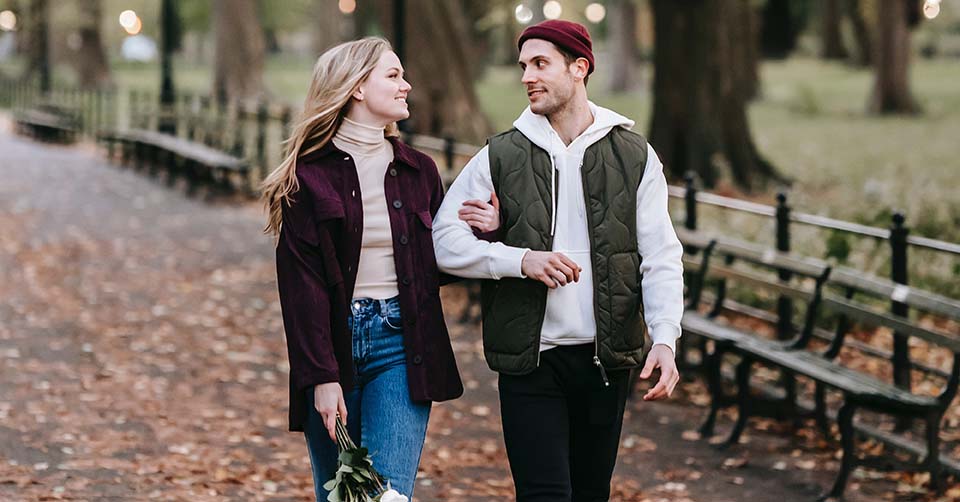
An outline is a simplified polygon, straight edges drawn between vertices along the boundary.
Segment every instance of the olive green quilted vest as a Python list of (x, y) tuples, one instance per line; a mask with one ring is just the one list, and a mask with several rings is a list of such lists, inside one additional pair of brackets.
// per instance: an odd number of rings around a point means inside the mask
[[(585, 151), (581, 168), (591, 249), (597, 341), (597, 355), (605, 369), (633, 368), (641, 364), (647, 328), (643, 316), (636, 225), (636, 196), (647, 159), (647, 144), (642, 136), (616, 126), (608, 134)], [(492, 180), (501, 205), (501, 242), (507, 245), (541, 251), (552, 251), (551, 222), (551, 161), (548, 153), (535, 145), (515, 128), (490, 139), (488, 143)], [(485, 356), (490, 369), (507, 374), (526, 374), (538, 367), (541, 328), (544, 320), (548, 288), (543, 283), (531, 279), (505, 278), (484, 281), (482, 286), (483, 338)]]

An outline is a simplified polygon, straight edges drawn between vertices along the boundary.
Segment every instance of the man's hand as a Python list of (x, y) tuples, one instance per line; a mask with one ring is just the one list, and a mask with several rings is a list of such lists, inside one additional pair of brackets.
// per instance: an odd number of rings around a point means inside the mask
[(648, 401), (658, 400), (670, 397), (674, 389), (680, 378), (676, 365), (673, 352), (668, 346), (661, 344), (653, 346), (648, 354), (646, 363), (639, 376), (642, 379), (648, 379), (656, 368), (660, 368), (660, 378), (657, 384), (652, 388), (643, 396), (643, 400)]
[(487, 202), (475, 199), (465, 201), (458, 213), (459, 218), (478, 231), (485, 233), (493, 231), (499, 228), (500, 224), (500, 212), (499, 201), (495, 193), (491, 191), (491, 197), (490, 202)]
[(325, 427), (328, 431), (331, 440), (336, 441), (336, 419), (338, 414), (345, 425), (347, 420), (347, 411), (341, 387), (338, 382), (332, 382), (314, 386), (314, 393), (315, 407), (322, 419)]
[(525, 253), (522, 260), (521, 267), (522, 272), (526, 277), (541, 281), (550, 288), (554, 289), (579, 280), (580, 273), (582, 269), (573, 261), (561, 253), (531, 250)]

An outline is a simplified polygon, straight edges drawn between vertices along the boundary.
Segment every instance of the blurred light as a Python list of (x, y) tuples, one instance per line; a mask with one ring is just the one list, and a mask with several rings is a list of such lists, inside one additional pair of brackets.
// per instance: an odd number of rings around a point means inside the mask
[(119, 22), (121, 26), (129, 32), (136, 24), (138, 17), (136, 13), (132, 10), (125, 10), (120, 14), (119, 18)]
[(4, 31), (12, 31), (16, 28), (17, 20), (15, 13), (10, 10), (5, 10), (0, 13), (0, 28)]
[(350, 14), (354, 12), (356, 8), (356, 0), (339, 0), (339, 10), (344, 14)]
[(132, 27), (125, 27), (125, 29), (129, 35), (137, 35), (141, 32), (142, 28), (142, 23), (139, 17), (137, 17)]
[(543, 6), (543, 13), (545, 18), (550, 19), (558, 19), (562, 13), (562, 7), (559, 1), (554, 0), (550, 0), (545, 2)]
[(934, 19), (939, 14), (940, 10), (940, 6), (941, 0), (926, 0), (923, 6), (923, 12), (925, 17), (929, 19)]
[(585, 15), (588, 20), (593, 23), (598, 23), (602, 21), (605, 17), (606, 13), (605, 7), (601, 4), (597, 3), (591, 3), (586, 7), (585, 11)]
[(525, 5), (521, 4), (516, 7), (515, 12), (515, 16), (518, 22), (522, 24), (526, 24), (530, 22), (533, 18), (533, 11)]

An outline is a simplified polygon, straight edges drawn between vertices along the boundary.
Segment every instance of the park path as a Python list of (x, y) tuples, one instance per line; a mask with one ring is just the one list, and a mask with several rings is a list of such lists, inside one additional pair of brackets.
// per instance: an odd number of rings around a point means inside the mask
[[(141, 174), (108, 164), (90, 144), (71, 147), (41, 145), (10, 134), (7, 124), (0, 126), (0, 500), (310, 500), (312, 488), (303, 437), (286, 431), (286, 356), (276, 292), (272, 242), (260, 233), (262, 222), (259, 206), (251, 202), (202, 203)], [(832, 449), (810, 434), (786, 438), (774, 424), (750, 428), (749, 442), (724, 452), (696, 439), (693, 429), (703, 415), (703, 389), (698, 383), (685, 383), (670, 404), (631, 403), (626, 418), (612, 501), (788, 502), (813, 500), (837, 468)], [(418, 500), (512, 500), (512, 487), (499, 430), (495, 377), (483, 363), (477, 325), (455, 323), (466, 297), (463, 288), (455, 285), (443, 290), (451, 331), (467, 390), (464, 398), (435, 406), (417, 487)], [(849, 501), (892, 500), (898, 494), (894, 481), (855, 478)]]

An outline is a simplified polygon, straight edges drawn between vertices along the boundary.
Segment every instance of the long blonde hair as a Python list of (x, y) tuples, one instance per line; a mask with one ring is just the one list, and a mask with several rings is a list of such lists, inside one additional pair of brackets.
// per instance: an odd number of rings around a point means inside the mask
[[(317, 60), (303, 110), (292, 129), (291, 136), (284, 142), (288, 152), (282, 162), (261, 183), (261, 196), (268, 214), (264, 234), (279, 236), (282, 223), (282, 205), (291, 203), (291, 195), (300, 190), (296, 174), (297, 159), (322, 147), (331, 140), (349, 110), (353, 93), (368, 77), (384, 52), (393, 50), (388, 41), (377, 37), (368, 37), (359, 40), (343, 43), (324, 52)], [(385, 135), (390, 136), (399, 135), (395, 122), (386, 127)]]

